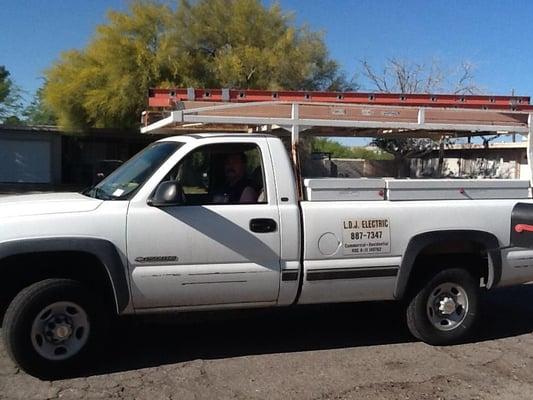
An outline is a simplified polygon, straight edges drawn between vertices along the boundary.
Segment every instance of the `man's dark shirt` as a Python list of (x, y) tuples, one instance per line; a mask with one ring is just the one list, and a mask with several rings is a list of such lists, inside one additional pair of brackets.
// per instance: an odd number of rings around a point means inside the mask
[(249, 179), (245, 177), (238, 181), (235, 185), (231, 186), (227, 183), (224, 187), (217, 191), (213, 197), (215, 198), (219, 196), (224, 196), (227, 200), (228, 203), (239, 203), (242, 195), (247, 186), (253, 188), (253, 182)]

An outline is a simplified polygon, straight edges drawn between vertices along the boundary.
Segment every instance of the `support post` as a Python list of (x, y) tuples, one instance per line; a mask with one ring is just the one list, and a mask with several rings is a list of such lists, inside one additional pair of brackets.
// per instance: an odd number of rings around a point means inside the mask
[(195, 99), (195, 89), (190, 87), (191, 88), (187, 88), (187, 97), (188, 101), (194, 101)]
[(292, 121), (291, 130), (291, 153), (297, 188), (298, 198), (303, 201), (303, 188), (301, 176), (301, 169), (299, 155), (299, 135), (300, 131), (299, 118), (299, 103), (293, 103), (291, 107), (291, 117)]
[(527, 119), (528, 134), (527, 137), (527, 164), (529, 168), (529, 181), (531, 186), (533, 186), (533, 113), (530, 113)]
[(425, 109), (423, 108), (419, 108), (418, 113), (418, 121), (417, 121), (419, 125), (423, 125), (425, 122)]
[(221, 95), (223, 103), (224, 102), (229, 102), (230, 100), (230, 90), (226, 88), (223, 88), (222, 91)]

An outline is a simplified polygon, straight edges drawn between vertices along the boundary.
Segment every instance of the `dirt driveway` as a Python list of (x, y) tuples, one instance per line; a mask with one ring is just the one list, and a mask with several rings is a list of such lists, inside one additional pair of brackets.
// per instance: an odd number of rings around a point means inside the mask
[(432, 347), (413, 341), (404, 327), (399, 306), (390, 303), (326, 306), (235, 315), (200, 321), (190, 318), (178, 324), (161, 323), (147, 324), (127, 323), (120, 331), (121, 339), (106, 351), (97, 367), (68, 379), (49, 382), (40, 381), (21, 372), (7, 359), (4, 348), (0, 346), (0, 399), (103, 399), (112, 398), (135, 399), (371, 399), (533, 399), (533, 285), (495, 292), (484, 301), (483, 321), (476, 343), (447, 347)]

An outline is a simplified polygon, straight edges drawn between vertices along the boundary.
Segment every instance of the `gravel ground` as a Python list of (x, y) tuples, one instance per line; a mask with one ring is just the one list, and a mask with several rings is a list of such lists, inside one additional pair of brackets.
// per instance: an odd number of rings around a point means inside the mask
[(497, 291), (485, 299), (481, 326), (474, 342), (450, 347), (433, 347), (414, 341), (405, 329), (399, 305), (388, 303), (367, 303), (303, 308), (210, 317), (181, 317), (179, 322), (125, 323), (117, 330), (114, 345), (107, 348), (97, 365), (80, 373), (73, 372), (72, 378), (49, 382), (37, 380), (18, 370), (7, 358), (4, 348), (0, 346), (0, 399), (105, 399), (109, 398), (140, 399), (414, 399), (533, 399), (533, 284), (516, 288)]

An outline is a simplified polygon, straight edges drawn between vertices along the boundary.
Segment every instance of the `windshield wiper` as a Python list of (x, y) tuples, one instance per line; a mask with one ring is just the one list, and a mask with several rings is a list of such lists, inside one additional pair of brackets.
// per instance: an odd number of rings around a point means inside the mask
[(113, 198), (114, 197), (110, 196), (107, 192), (103, 191), (101, 187), (95, 187), (95, 198), (103, 200), (112, 200)]
[(81, 192), (82, 194), (92, 198), (103, 200), (109, 200), (114, 199), (109, 195), (103, 191), (101, 187), (100, 187), (93, 186), (86, 189)]

